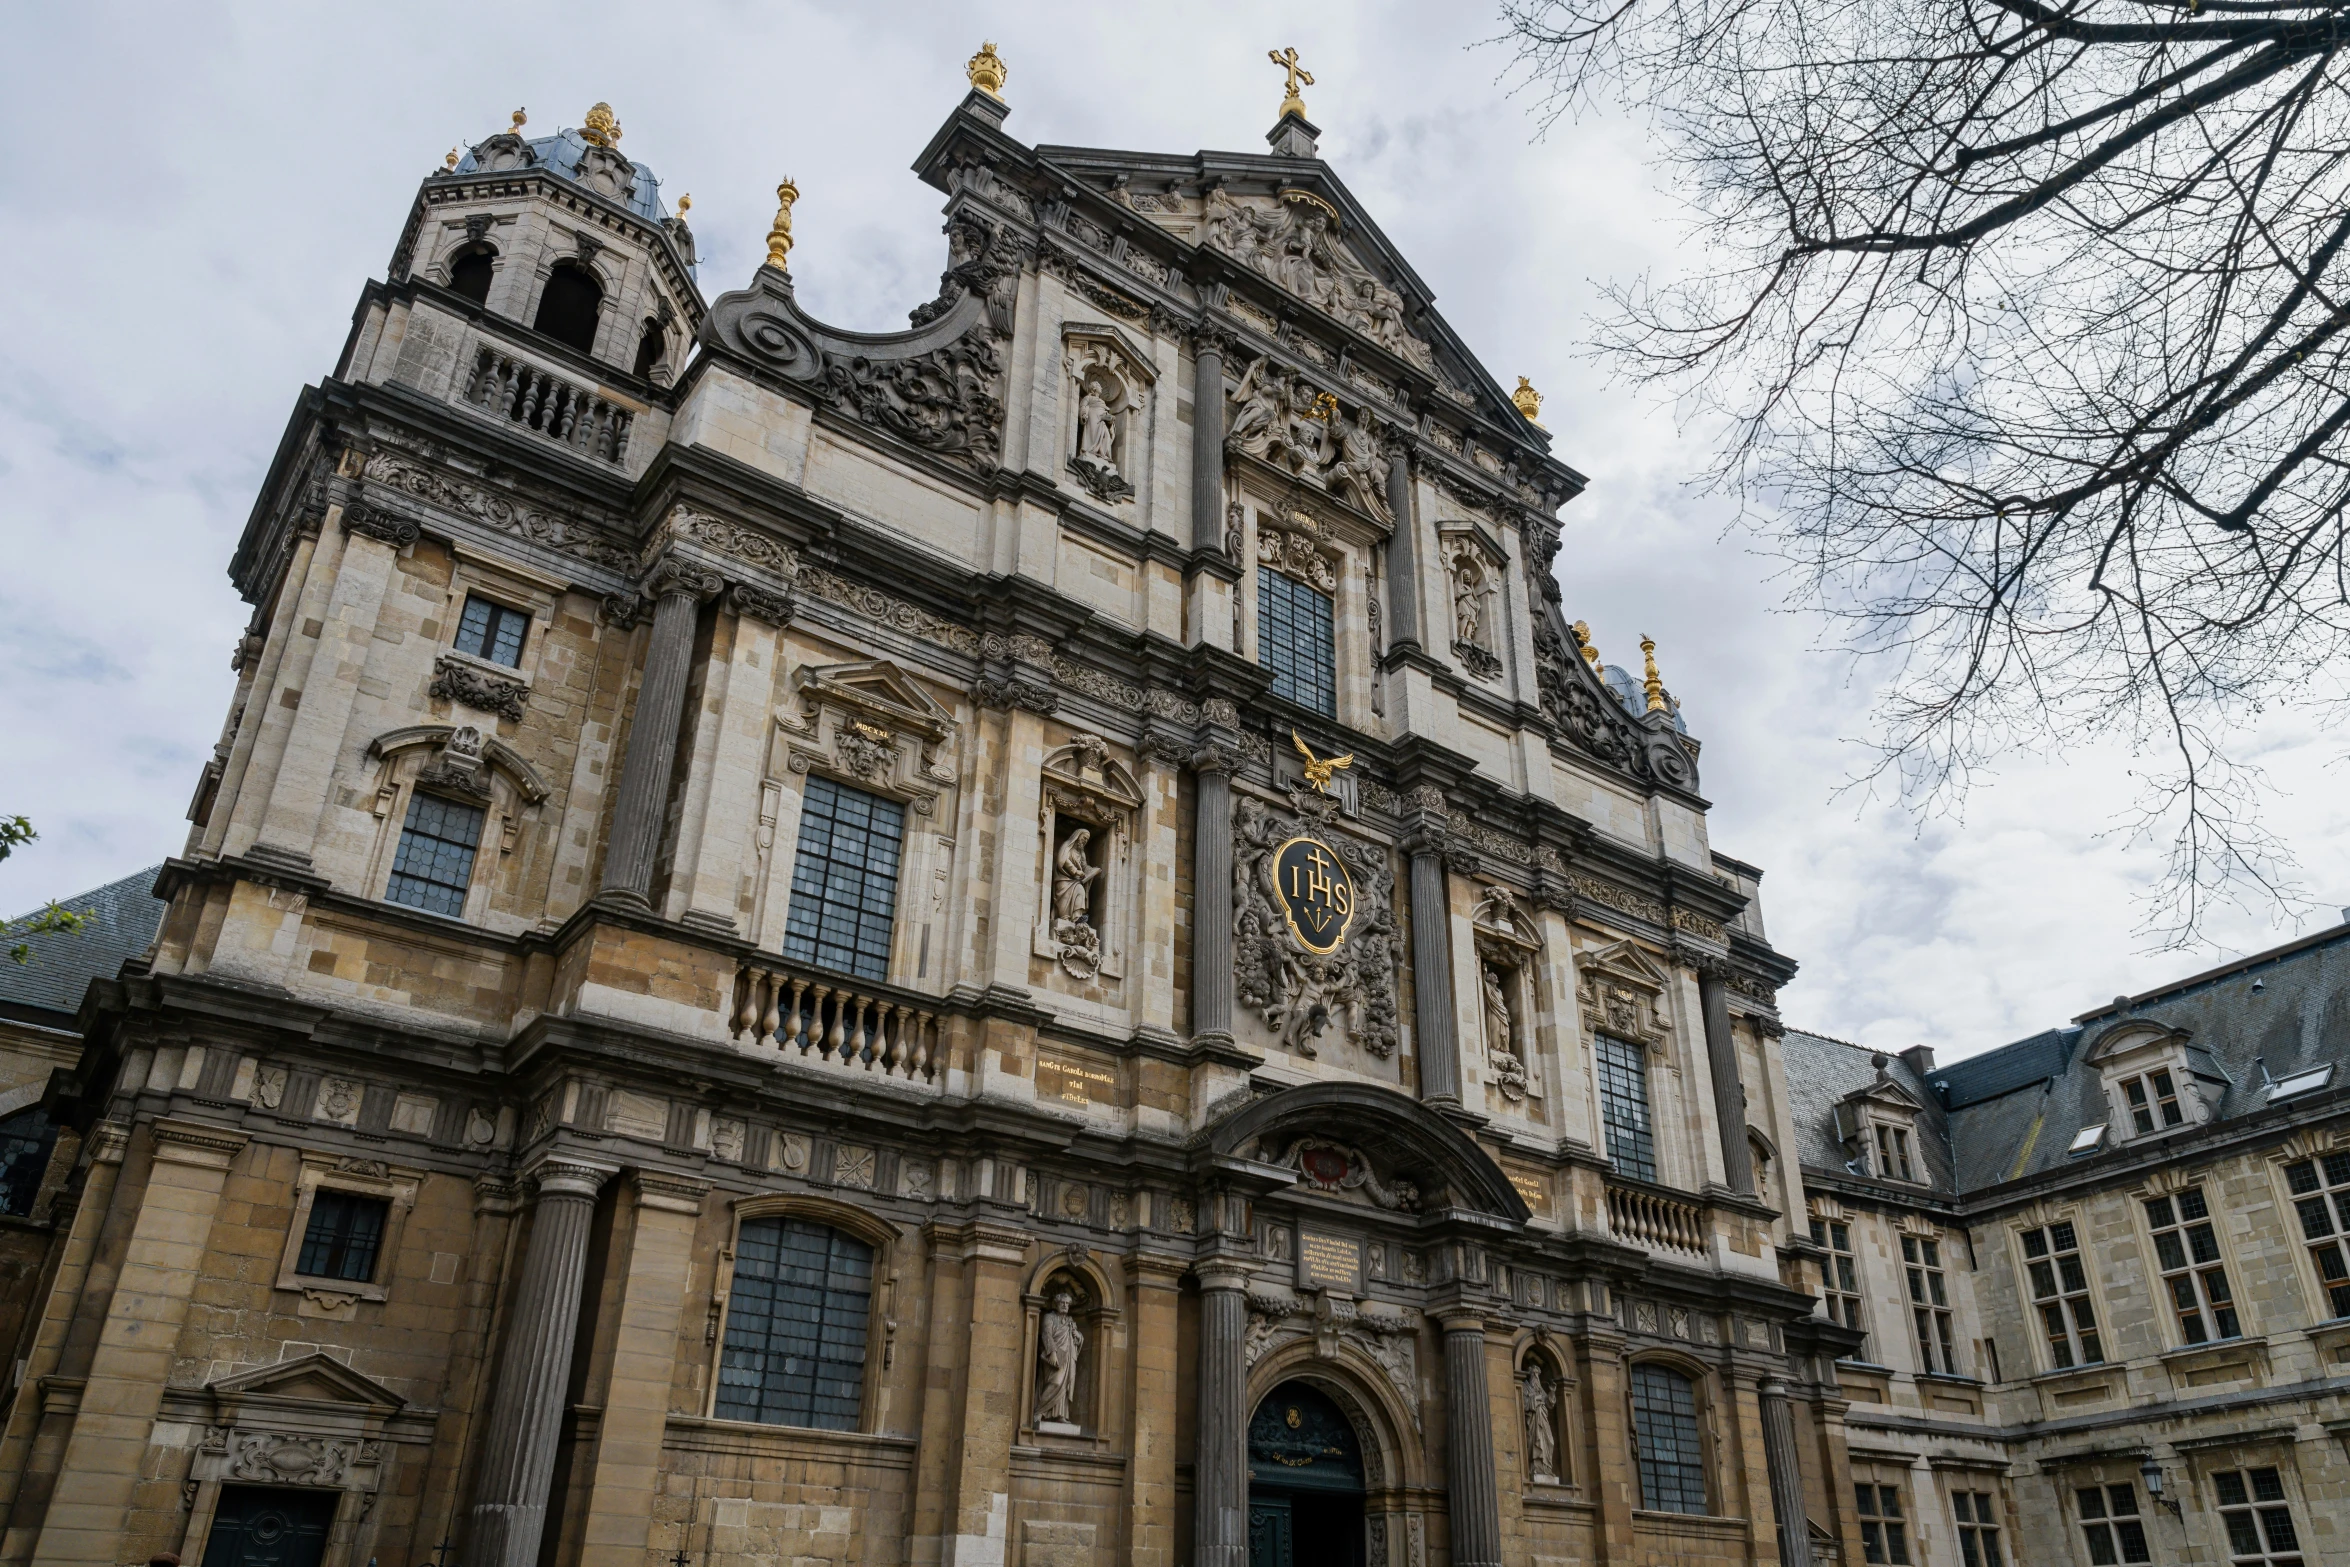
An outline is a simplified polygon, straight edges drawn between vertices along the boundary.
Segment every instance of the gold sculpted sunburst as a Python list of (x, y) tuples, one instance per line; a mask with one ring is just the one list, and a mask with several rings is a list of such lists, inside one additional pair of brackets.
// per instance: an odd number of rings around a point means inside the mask
[(1272, 867), (1276, 898), (1292, 934), (1309, 952), (1321, 957), (1335, 951), (1343, 940), (1356, 908), (1356, 887), (1338, 852), (1317, 838), (1302, 836), (1287, 840), (1275, 851)]

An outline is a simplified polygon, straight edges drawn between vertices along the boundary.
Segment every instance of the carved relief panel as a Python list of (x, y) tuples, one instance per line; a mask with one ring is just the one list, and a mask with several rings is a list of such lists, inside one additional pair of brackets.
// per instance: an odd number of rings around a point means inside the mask
[(1385, 849), (1247, 797), (1237, 801), (1233, 877), (1236, 994), (1241, 1004), (1257, 1012), (1283, 1049), (1312, 1058), (1330, 1039), (1344, 1039), (1382, 1062), (1394, 1056), (1399, 1037), (1395, 971), (1400, 936), (1392, 910), (1394, 875)]

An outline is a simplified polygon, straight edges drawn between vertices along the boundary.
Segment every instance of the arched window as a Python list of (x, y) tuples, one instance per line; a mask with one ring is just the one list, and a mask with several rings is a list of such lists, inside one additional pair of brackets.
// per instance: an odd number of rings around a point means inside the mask
[(1630, 1404), (1642, 1506), (1645, 1510), (1693, 1514), (1709, 1513), (1694, 1383), (1689, 1376), (1667, 1366), (1640, 1363), (1631, 1369)]
[(666, 346), (666, 336), (658, 321), (646, 321), (640, 340), (633, 373), (641, 379), (649, 379), (664, 357)]
[(455, 292), (479, 304), (486, 302), (495, 270), (496, 251), (488, 247), (480, 246), (469, 250), (455, 260), (450, 269), (449, 286)]
[(749, 1218), (740, 1226), (714, 1412), (717, 1418), (839, 1430), (855, 1430), (861, 1417), (874, 1252), (870, 1244), (828, 1226), (791, 1216)]
[(557, 264), (546, 282), (534, 323), (535, 330), (583, 352), (593, 351), (603, 290), (594, 277), (582, 266), (568, 261)]
[(55, 1140), (55, 1129), (42, 1109), (33, 1106), (0, 1121), (0, 1214), (29, 1217)]

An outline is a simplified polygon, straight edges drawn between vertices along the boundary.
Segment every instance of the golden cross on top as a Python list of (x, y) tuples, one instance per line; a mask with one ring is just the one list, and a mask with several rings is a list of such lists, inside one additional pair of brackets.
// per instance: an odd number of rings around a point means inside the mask
[(1299, 94), (1300, 85), (1315, 85), (1315, 78), (1299, 64), (1298, 52), (1294, 46), (1268, 52), (1268, 59), (1286, 72), (1285, 97), (1280, 108), (1281, 115), (1296, 114), (1301, 118), (1305, 118), (1305, 106)]

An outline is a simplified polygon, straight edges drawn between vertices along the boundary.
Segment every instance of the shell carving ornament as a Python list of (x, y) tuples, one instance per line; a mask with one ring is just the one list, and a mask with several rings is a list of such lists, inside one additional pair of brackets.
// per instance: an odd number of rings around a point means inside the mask
[(1398, 929), (1392, 913), (1393, 874), (1384, 851), (1341, 834), (1316, 829), (1252, 799), (1237, 803), (1234, 868), (1236, 993), (1243, 1004), (1259, 1012), (1287, 1050), (1311, 1057), (1334, 1025), (1350, 1041), (1381, 1060), (1392, 1055), (1399, 1041), (1394, 962)]

